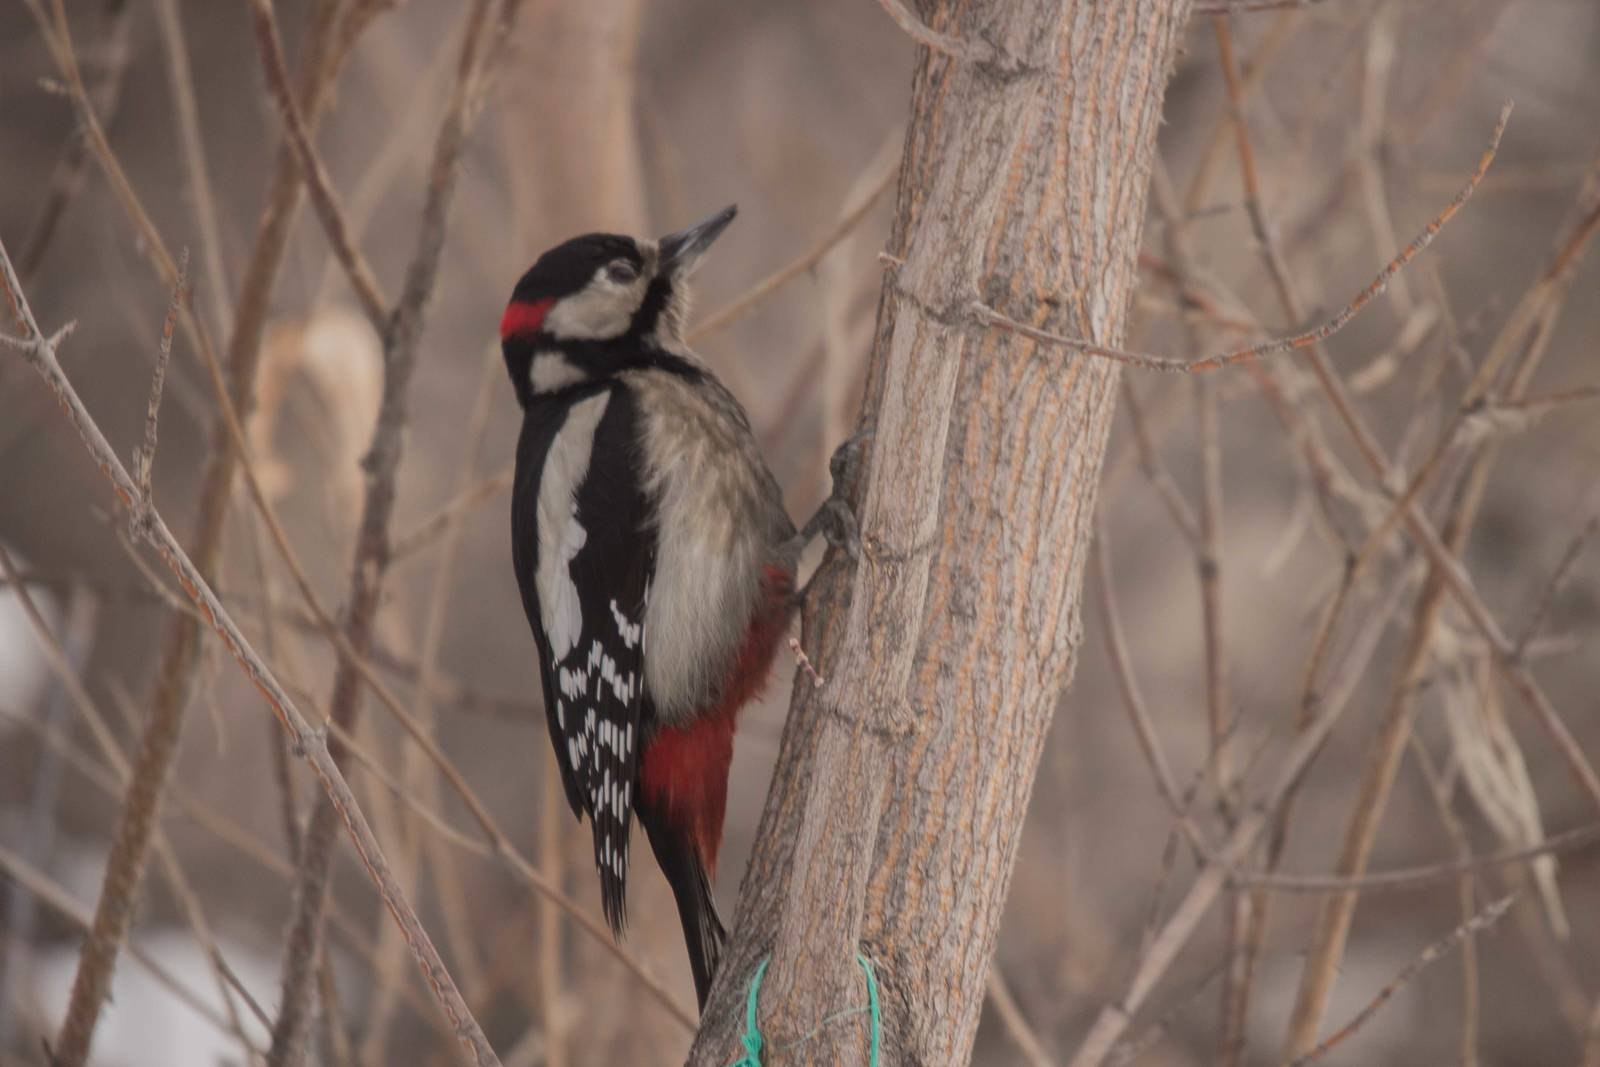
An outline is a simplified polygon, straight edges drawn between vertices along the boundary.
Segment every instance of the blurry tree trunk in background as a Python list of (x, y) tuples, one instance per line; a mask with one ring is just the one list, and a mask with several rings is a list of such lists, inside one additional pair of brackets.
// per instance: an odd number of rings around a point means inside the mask
[[(975, 298), (1029, 324), (1115, 346), (1131, 299), (1161, 100), (1188, 9), (1188, 0), (998, 0), (924, 3), (911, 116), (863, 418), (874, 434), (848, 487), (863, 529), (862, 560), (828, 572), (803, 638), (825, 681), (818, 689), (800, 673), (771, 790), (743, 885), (738, 922), (689, 1062), (720, 1067), (738, 1051), (752, 972), (770, 956), (759, 999), (764, 1063), (863, 1063), (867, 1029), (858, 948), (874, 961), (883, 1009), (882, 1063), (958, 1064), (969, 1057), (984, 999), (988, 971), (1042, 743), (1072, 669), (1080, 635), (1080, 593), (1096, 487), (1113, 408), (1116, 367), (977, 326), (968, 308)], [(888, 4), (907, 23), (912, 5)]]
[(599, 230), (626, 233), (643, 232), (646, 202), (635, 113), (639, 30), (643, 0), (537, 0), (529, 6), (505, 93), (520, 106), (508, 108), (505, 130), (508, 156), (518, 164), (510, 184), (522, 217), (517, 237), (526, 250), (540, 250), (575, 233)]

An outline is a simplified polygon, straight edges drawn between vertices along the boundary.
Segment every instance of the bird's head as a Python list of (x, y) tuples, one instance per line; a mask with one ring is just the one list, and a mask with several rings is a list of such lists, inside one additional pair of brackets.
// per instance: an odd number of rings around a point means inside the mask
[(506, 365), (521, 404), (527, 407), (537, 395), (551, 393), (613, 374), (645, 360), (650, 352), (681, 348), (682, 331), (688, 308), (689, 279), (707, 249), (733, 219), (737, 210), (732, 204), (698, 224), (655, 240), (608, 234), (589, 234), (568, 240), (544, 253), (518, 282), (501, 321), (501, 342)]

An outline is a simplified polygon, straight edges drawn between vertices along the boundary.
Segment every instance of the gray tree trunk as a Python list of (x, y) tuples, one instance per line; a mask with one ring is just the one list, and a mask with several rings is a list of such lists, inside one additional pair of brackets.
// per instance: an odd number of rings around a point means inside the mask
[(771, 957), (758, 1002), (764, 1063), (866, 1063), (866, 994), (855, 951), (872, 958), (881, 987), (884, 1064), (954, 1065), (969, 1058), (1028, 798), (1050, 718), (1071, 675), (1080, 638), (1079, 607), (1095, 491), (1114, 404), (1115, 365), (1040, 347), (1021, 337), (977, 326), (966, 308), (976, 298), (1023, 322), (1106, 344), (1119, 344), (1131, 295), (1162, 97), (1189, 0), (937, 0), (923, 3), (925, 21), (958, 56), (921, 48), (889, 252), (902, 264), (887, 268), (863, 416), (875, 431), (852, 487), (865, 545), (859, 566), (834, 568), (802, 635), (825, 683), (818, 689), (800, 675), (729, 948), (689, 1063), (721, 1067), (739, 1054), (750, 977), (760, 960)]

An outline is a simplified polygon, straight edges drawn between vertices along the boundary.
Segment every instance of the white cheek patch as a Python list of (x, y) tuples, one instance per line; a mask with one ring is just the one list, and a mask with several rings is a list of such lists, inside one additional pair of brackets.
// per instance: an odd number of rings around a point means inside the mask
[(558, 301), (545, 317), (542, 324), (543, 331), (558, 339), (587, 340), (603, 340), (617, 337), (626, 332), (642, 302), (651, 276), (645, 271), (632, 282), (624, 285), (611, 280), (605, 267), (601, 267), (583, 289)]
[(570, 362), (563, 354), (553, 351), (539, 351), (533, 358), (529, 372), (529, 383), (534, 394), (551, 393), (586, 380), (588, 376), (584, 371)]
[(537, 585), (543, 625), (556, 661), (560, 662), (575, 645), (582, 628), (581, 602), (570, 572), (570, 563), (587, 540), (587, 533), (578, 520), (576, 494), (589, 465), (595, 433), (611, 397), (608, 391), (574, 404), (551, 445), (541, 479), (537, 505), (538, 551)]

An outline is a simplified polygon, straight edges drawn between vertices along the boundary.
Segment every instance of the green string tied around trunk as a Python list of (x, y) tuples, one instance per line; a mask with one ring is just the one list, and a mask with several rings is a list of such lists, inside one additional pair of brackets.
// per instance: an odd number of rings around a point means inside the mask
[[(745, 1053), (728, 1067), (762, 1067), (761, 1058), (763, 1043), (757, 1012), (760, 986), (770, 960), (764, 957), (752, 975), (747, 995), (745, 1033), (740, 1038)], [(850, 1009), (824, 1020), (822, 1026), (865, 1010), (869, 1017), (869, 1067), (879, 1067), (881, 1016), (877, 979), (872, 965), (864, 955), (857, 953), (856, 958), (865, 975), (869, 1005), (864, 1009)]]

